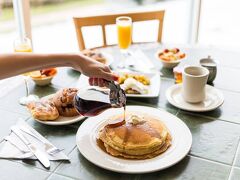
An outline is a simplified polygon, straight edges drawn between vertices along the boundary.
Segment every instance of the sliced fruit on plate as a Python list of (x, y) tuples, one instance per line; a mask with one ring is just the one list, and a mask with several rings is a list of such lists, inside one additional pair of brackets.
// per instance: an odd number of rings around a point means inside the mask
[(41, 72), (39, 71), (32, 71), (34, 72), (30, 72), (30, 76), (34, 78), (40, 78), (41, 76)]
[(52, 68), (48, 69), (42, 69), (44, 70), (30, 72), (30, 73), (29, 75), (33, 78), (42, 78), (54, 76), (57, 72), (57, 69), (55, 68)]

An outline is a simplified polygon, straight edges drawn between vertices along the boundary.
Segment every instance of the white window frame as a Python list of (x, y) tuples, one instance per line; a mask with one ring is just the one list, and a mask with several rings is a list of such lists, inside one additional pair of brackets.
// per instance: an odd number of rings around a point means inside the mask
[[(190, 11), (189, 17), (190, 15), (189, 24), (189, 30), (188, 43), (193, 44), (194, 44), (198, 43), (199, 37), (200, 18), (201, 16), (201, 8), (202, 0), (191, 0)], [(30, 5), (30, 0), (19, 0), (23, 2), (22, 3), (23, 21), (24, 24), (23, 25), (25, 32), (26, 36), (32, 40), (31, 22)], [(15, 1), (19, 1), (17, 0), (12, 0)]]
[(202, 0), (191, 0), (190, 12), (189, 17), (190, 15), (189, 26), (189, 31), (188, 42), (191, 44), (195, 44), (199, 42), (199, 32), (200, 24), (201, 12), (201, 8)]

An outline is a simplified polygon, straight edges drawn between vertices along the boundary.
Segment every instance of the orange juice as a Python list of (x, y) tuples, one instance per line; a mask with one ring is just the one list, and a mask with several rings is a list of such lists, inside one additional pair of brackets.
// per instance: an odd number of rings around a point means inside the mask
[(32, 52), (32, 47), (28, 45), (22, 44), (23, 45), (18, 45), (20, 46), (15, 47), (14, 51), (17, 52)]
[(182, 75), (183, 67), (178, 67), (178, 66), (173, 69), (173, 70), (175, 82), (177, 84), (182, 83)]
[(117, 24), (118, 40), (118, 44), (121, 50), (122, 49), (126, 49), (130, 46), (131, 42), (132, 27), (131, 24), (130, 25), (128, 21), (124, 21), (125, 20), (121, 21), (121, 22)]

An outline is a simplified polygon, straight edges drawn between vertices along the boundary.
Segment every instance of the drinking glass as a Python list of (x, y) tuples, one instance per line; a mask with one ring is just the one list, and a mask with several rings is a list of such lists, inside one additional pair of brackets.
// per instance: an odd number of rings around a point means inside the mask
[[(14, 50), (16, 53), (20, 52), (24, 52), (28, 53), (32, 52), (32, 45), (30, 39), (26, 37), (22, 38), (20, 38), (15, 40), (14, 43)], [(19, 103), (22, 105), (27, 105), (29, 102), (36, 101), (40, 98), (38, 96), (29, 94), (28, 80), (30, 73), (29, 71), (28, 73), (26, 73), (22, 74), (24, 79), (24, 82), (26, 90), (26, 96), (22, 97), (19, 99)]]
[(129, 54), (128, 49), (131, 44), (132, 38), (132, 19), (129, 17), (125, 16), (121, 16), (117, 18), (116, 19), (117, 30), (118, 38), (118, 45), (122, 54), (124, 58), (123, 59), (118, 66), (120, 68), (127, 68), (126, 65), (126, 61), (125, 61), (128, 55)]

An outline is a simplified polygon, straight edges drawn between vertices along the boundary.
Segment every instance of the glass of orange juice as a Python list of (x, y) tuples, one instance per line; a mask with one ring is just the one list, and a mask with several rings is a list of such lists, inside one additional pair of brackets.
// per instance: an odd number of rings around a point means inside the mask
[[(22, 37), (24, 38), (16, 39), (14, 42), (14, 52), (18, 53), (20, 52), (24, 53), (28, 53), (32, 52), (32, 45), (30, 39), (26, 37)], [(22, 97), (19, 99), (19, 103), (22, 105), (26, 105), (30, 102), (32, 101), (36, 101), (40, 98), (38, 96), (34, 95), (30, 95), (29, 92), (28, 82), (27, 82), (30, 72), (28, 73), (23, 74), (24, 80), (26, 91), (26, 96)]]
[(121, 16), (117, 18), (116, 17), (116, 22), (118, 38), (118, 45), (125, 58), (123, 60), (119, 65), (120, 68), (126, 68), (125, 59), (126, 59), (126, 55), (128, 55), (128, 49), (131, 44), (132, 40), (132, 19), (129, 17), (125, 16)]
[(21, 39), (20, 38), (15, 40), (14, 43), (14, 51), (17, 52), (32, 52), (32, 47), (30, 39), (26, 37), (25, 37)]

